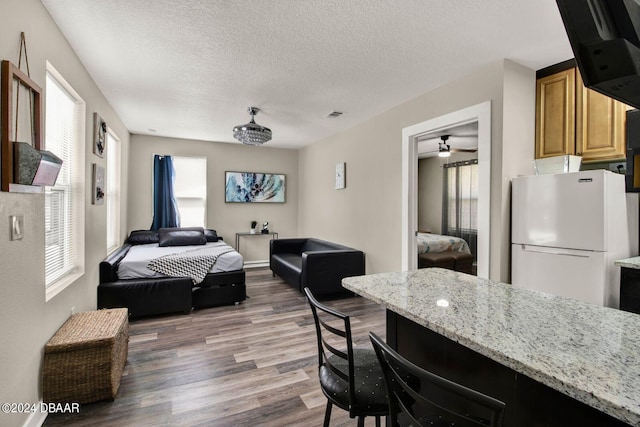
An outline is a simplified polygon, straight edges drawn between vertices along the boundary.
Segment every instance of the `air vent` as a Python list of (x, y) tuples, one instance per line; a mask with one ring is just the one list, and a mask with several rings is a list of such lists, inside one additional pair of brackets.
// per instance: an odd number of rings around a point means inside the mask
[(343, 112), (336, 111), (332, 111), (325, 117), (330, 118), (337, 118), (344, 114)]

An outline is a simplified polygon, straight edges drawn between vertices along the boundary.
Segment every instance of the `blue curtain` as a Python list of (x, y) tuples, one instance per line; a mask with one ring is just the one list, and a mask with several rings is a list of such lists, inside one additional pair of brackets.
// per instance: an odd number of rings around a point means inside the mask
[(180, 227), (180, 220), (176, 200), (174, 194), (173, 185), (175, 173), (172, 158), (168, 156), (154, 155), (154, 188), (153, 195), (154, 215), (151, 230), (168, 227)]

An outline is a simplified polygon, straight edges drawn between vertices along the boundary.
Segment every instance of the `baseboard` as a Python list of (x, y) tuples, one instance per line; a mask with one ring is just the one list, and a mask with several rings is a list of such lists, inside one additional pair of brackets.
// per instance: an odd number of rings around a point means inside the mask
[[(23, 427), (41, 427), (44, 423), (48, 414), (47, 412), (42, 412), (39, 410), (35, 410), (37, 411), (32, 412), (23, 425)], [(41, 408), (42, 400), (37, 403), (38, 408)]]
[(244, 262), (244, 268), (252, 268), (265, 267), (269, 267), (269, 261), (267, 260), (259, 260), (257, 261), (248, 261)]

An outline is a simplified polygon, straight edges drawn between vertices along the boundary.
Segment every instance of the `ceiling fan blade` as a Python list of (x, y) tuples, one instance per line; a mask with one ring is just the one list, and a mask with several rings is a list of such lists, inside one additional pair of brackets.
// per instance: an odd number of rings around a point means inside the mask
[[(478, 140), (477, 136), (457, 135), (449, 135), (446, 143), (450, 145), (458, 143), (467, 143), (474, 142)], [(432, 142), (442, 142), (441, 137), (432, 137), (427, 136), (427, 137), (418, 138), (419, 142), (425, 141)]]
[(451, 148), (450, 151), (453, 152), (461, 152), (474, 153), (478, 151), (476, 147), (476, 149), (465, 149), (455, 148)]

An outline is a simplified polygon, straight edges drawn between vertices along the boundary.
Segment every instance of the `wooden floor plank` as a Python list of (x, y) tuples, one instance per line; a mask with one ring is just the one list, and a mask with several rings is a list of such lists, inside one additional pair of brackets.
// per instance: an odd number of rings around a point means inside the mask
[[(79, 414), (52, 414), (48, 416), (45, 426), (233, 426), (317, 426), (323, 423), (326, 400), (319, 387), (317, 375), (318, 355), (313, 317), (304, 296), (265, 269), (247, 270), (247, 300), (237, 305), (197, 310), (188, 315), (169, 315), (131, 321), (128, 360), (115, 401), (82, 405)], [(328, 305), (351, 315), (353, 339), (355, 347), (370, 346), (368, 335), (369, 331), (385, 336), (385, 313), (383, 308), (363, 298), (347, 296), (342, 298), (325, 301)], [(334, 407), (331, 422), (331, 427), (356, 426), (356, 420), (349, 418), (346, 411)], [(374, 418), (366, 418), (366, 426), (374, 426)]]

